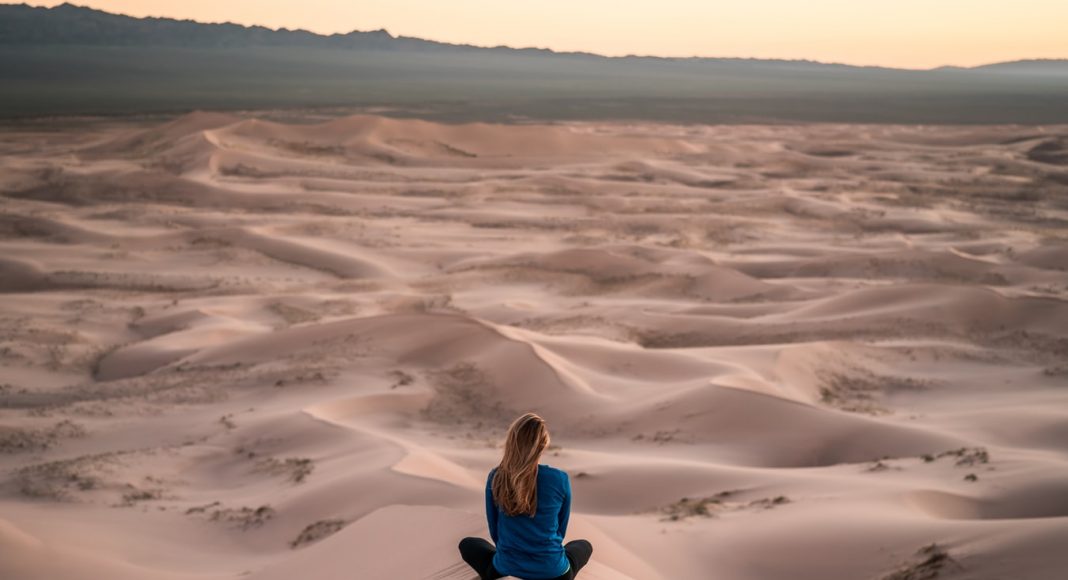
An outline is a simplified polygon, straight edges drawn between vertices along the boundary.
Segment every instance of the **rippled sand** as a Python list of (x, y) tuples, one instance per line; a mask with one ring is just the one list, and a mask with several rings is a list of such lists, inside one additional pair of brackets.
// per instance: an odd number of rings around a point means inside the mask
[(1064, 578), (1068, 533), (1068, 127), (725, 126), (695, 127), (582, 123), (552, 126), (448, 125), (362, 116), (315, 124), (287, 124), (200, 112), (157, 126), (121, 121), (19, 125), (0, 133), (0, 575), (17, 579), (472, 579), (455, 550), (462, 536), (485, 533), (482, 489), (507, 421), (528, 409), (547, 417), (555, 444), (544, 461), (570, 471), (575, 496), (570, 536), (593, 540), (594, 560), (581, 577), (596, 579), (774, 579)]

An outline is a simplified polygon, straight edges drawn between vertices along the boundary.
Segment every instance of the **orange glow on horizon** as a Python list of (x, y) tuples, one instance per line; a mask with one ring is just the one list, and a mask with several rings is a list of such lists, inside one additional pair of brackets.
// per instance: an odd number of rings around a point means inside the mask
[[(232, 22), (276, 28), (301, 28), (324, 34), (385, 28), (395, 35), (488, 46), (539, 47), (614, 55), (706, 56), (801, 59), (908, 68), (927, 68), (945, 65), (968, 66), (1028, 58), (1068, 58), (1068, 2), (1061, 0), (1021, 0), (1011, 3), (998, 0), (901, 0), (891, 3), (861, 2), (854, 0), (749, 0), (745, 2), (709, 2), (705, 0), (629, 0), (542, 0), (538, 3), (498, 0), (225, 0), (74, 0), (78, 4), (134, 16), (161, 16), (210, 22)], [(51, 7), (61, 1), (30, 2)]]

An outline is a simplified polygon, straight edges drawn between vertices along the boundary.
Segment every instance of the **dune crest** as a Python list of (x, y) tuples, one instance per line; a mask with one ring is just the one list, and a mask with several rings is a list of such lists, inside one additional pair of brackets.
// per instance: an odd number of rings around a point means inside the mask
[(1067, 128), (803, 125), (669, 126), (619, 123), (449, 124), (362, 114), (325, 121), (293, 112), (253, 115), (200, 112), (159, 123), (120, 119), (15, 126), (0, 142), (0, 579), (472, 579), (456, 550), (462, 536), (486, 535), (483, 488), (509, 422), (521, 412), (536, 411), (549, 421), (553, 443), (541, 460), (569, 472), (575, 499), (567, 540), (586, 537), (596, 548), (580, 577), (595, 580), (844, 580), (902, 578), (945, 561), (944, 577), (1061, 580), (1066, 569), (1068, 433), (1068, 195), (1062, 160)]

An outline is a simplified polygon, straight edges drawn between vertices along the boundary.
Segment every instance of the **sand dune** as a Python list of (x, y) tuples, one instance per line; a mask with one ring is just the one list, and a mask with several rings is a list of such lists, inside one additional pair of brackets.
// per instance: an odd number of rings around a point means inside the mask
[(605, 580), (998, 578), (1061, 579), (1068, 536), (1068, 208), (1062, 156), (1066, 127), (738, 126), (680, 127), (630, 124), (454, 125), (367, 115), (304, 123), (245, 115), (195, 113), (157, 124), (123, 119), (13, 128), (0, 136), (0, 485), (0, 577), (23, 579), (474, 579), (455, 551), (460, 537), (485, 534), (482, 488), (509, 419), (530, 409), (548, 418), (554, 437), (544, 461), (570, 471), (575, 499), (569, 538), (590, 538), (596, 554), (580, 577)]

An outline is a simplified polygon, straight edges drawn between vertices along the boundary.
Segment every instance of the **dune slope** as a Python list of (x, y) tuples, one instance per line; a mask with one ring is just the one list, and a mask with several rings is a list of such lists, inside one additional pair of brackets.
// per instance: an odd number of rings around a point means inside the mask
[(1058, 153), (1068, 127), (674, 126), (634, 124), (454, 125), (362, 115), (324, 121), (197, 113), (157, 124), (124, 120), (19, 126), (0, 137), (0, 579), (474, 579), (455, 551), (465, 535), (484, 535), (483, 486), (511, 417), (532, 410), (549, 420), (554, 444), (543, 460), (571, 473), (575, 506), (567, 539), (589, 538), (595, 558), (579, 577), (604, 580), (789, 580), (1063, 578), (1068, 520), (1068, 184)]

